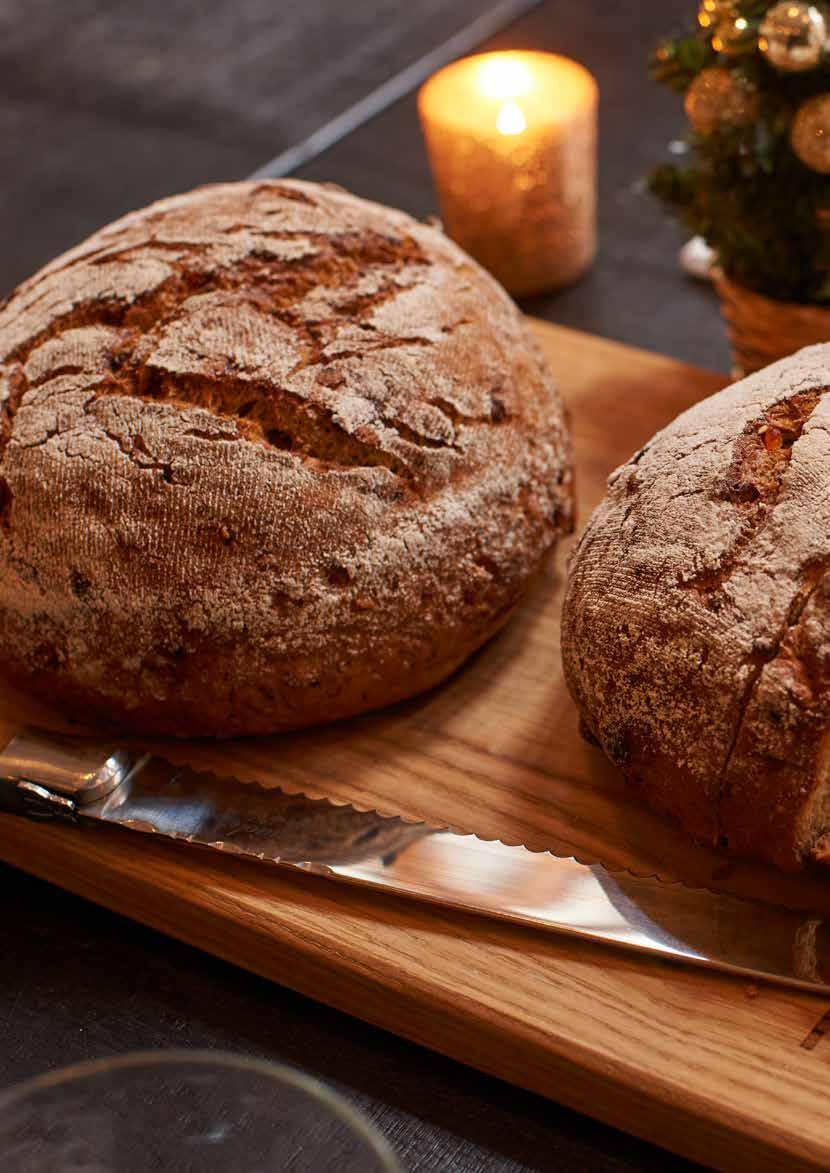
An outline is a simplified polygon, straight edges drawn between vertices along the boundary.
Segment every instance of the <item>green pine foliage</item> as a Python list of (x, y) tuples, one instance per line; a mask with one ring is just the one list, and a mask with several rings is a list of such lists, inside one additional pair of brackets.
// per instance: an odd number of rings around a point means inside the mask
[(730, 278), (769, 297), (804, 303), (830, 303), (830, 177), (816, 173), (801, 163), (790, 146), (789, 132), (793, 114), (807, 97), (830, 91), (830, 62), (826, 52), (817, 68), (803, 73), (783, 73), (773, 68), (756, 48), (757, 28), (771, 4), (762, 0), (744, 0), (735, 9), (750, 22), (751, 44), (747, 52), (732, 57), (719, 56), (711, 45), (711, 30), (700, 29), (660, 45), (650, 60), (650, 77), (683, 95), (701, 69), (717, 64), (744, 75), (756, 85), (761, 103), (758, 121), (747, 127), (723, 126), (704, 136), (691, 130), (687, 136), (688, 152), (680, 161), (659, 165), (649, 176), (649, 188), (689, 231), (702, 235), (717, 252), (720, 265)]
[(665, 40), (657, 48), (651, 58), (649, 65), (649, 75), (651, 79), (668, 86), (680, 94), (684, 94), (694, 77), (706, 66), (714, 63), (717, 57), (708, 38), (691, 35), (672, 40)]

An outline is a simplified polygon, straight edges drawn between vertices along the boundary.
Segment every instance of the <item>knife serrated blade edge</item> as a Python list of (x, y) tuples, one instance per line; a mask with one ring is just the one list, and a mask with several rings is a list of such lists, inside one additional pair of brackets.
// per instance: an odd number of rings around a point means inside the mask
[[(641, 877), (553, 855), (332, 802), (177, 766), (160, 757), (144, 758), (120, 775), (110, 794), (83, 803), (80, 799), (101, 789), (89, 764), (97, 756), (113, 775), (124, 753), (101, 744), (60, 740), (60, 771), (48, 757), (55, 740), (33, 733), (14, 740), (0, 756), (0, 776), (12, 779), (14, 796), (19, 800), (21, 785), (49, 796), (48, 780), (56, 790), (57, 812), (64, 815), (67, 801), (82, 822), (101, 822), (319, 875), (385, 893), (626, 948), (758, 979), (769, 979), (817, 992), (830, 993), (830, 933), (819, 917), (664, 880)], [(84, 763), (71, 783), (73, 756)]]

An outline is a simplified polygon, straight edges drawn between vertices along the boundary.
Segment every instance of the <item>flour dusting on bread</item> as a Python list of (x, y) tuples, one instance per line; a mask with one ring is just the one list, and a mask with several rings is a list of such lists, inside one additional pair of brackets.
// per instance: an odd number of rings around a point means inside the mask
[(4, 413), (0, 478), (0, 640), (7, 668), (70, 709), (139, 729), (181, 734), (266, 732), (342, 717), (419, 691), (451, 672), (504, 621), (544, 554), (570, 522), (571, 480), (567, 434), (558, 395), (517, 310), (497, 284), (437, 230), (331, 187), (287, 181), (217, 185), (163, 201), (106, 227), (19, 287), (0, 310), (0, 402)]
[(708, 399), (683, 414), (610, 478), (607, 496), (591, 520), (573, 557), (564, 613), (563, 648), (567, 678), (587, 726), (636, 787), (657, 808), (676, 817), (698, 839), (795, 868), (830, 828), (828, 789), (830, 714), (830, 385), (830, 344), (804, 350)]

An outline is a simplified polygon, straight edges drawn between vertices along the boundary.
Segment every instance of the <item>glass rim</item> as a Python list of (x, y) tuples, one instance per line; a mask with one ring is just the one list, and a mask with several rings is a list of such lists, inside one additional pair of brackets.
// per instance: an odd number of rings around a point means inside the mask
[(285, 1063), (251, 1057), (235, 1052), (205, 1048), (174, 1048), (136, 1051), (114, 1056), (82, 1061), (42, 1073), (0, 1090), (0, 1114), (33, 1093), (113, 1071), (172, 1066), (178, 1063), (204, 1067), (212, 1066), (250, 1072), (287, 1084), (310, 1095), (359, 1136), (380, 1160), (389, 1173), (404, 1173), (389, 1143), (364, 1113), (319, 1079)]

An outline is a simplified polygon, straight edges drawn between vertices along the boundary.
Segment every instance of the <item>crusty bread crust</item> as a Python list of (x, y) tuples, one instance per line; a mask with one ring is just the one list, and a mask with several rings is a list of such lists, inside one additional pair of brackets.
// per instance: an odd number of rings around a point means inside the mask
[(282, 181), (218, 185), (163, 201), (106, 227), (23, 284), (0, 309), (0, 400), (3, 412), (0, 505), (0, 651), (7, 670), (71, 711), (143, 732), (219, 736), (272, 732), (340, 718), (412, 695), (446, 677), (504, 622), (544, 555), (570, 523), (572, 492), (567, 432), (558, 395), (515, 307), (492, 279), (437, 230), (328, 186)]
[(830, 344), (808, 348), (708, 399), (683, 414), (610, 477), (607, 496), (590, 521), (572, 558), (564, 609), (563, 648), (566, 677), (588, 729), (650, 803), (675, 818), (699, 840), (796, 869), (830, 821), (824, 808), (830, 716), (830, 375)]

